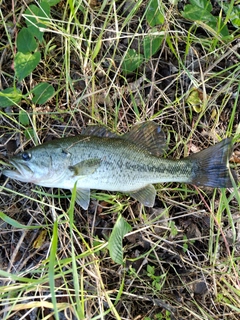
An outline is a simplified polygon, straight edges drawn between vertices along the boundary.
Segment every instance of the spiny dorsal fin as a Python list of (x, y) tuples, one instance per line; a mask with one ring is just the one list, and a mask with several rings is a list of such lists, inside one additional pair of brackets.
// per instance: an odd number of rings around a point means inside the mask
[(166, 149), (166, 140), (165, 135), (161, 130), (160, 126), (159, 126), (154, 122), (150, 121), (146, 121), (146, 122), (134, 125), (129, 132), (125, 133), (122, 137), (122, 138), (133, 142), (140, 147), (143, 148), (152, 154), (156, 156), (159, 156), (163, 154)]
[(106, 128), (102, 126), (96, 125), (91, 125), (83, 129), (81, 134), (83, 135), (87, 135), (101, 137), (109, 137), (107, 138), (120, 137), (117, 134), (112, 132)]

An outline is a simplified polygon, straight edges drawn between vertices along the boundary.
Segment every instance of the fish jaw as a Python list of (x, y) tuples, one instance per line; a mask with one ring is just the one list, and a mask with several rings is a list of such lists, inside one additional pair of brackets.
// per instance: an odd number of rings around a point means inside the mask
[(69, 179), (70, 171), (63, 170), (59, 173), (54, 171), (51, 165), (48, 167), (42, 168), (35, 166), (35, 165), (21, 160), (20, 157), (14, 157), (8, 162), (14, 166), (14, 170), (8, 170), (10, 169), (3, 170), (2, 174), (9, 178), (23, 182), (29, 183), (33, 183), (40, 186), (47, 187), (70, 189), (74, 187), (74, 180)]
[(33, 171), (27, 165), (13, 159), (9, 161), (15, 168), (15, 170), (8, 170), (10, 169), (3, 170), (3, 175), (4, 175), (12, 179), (21, 181), (22, 182), (33, 182)]

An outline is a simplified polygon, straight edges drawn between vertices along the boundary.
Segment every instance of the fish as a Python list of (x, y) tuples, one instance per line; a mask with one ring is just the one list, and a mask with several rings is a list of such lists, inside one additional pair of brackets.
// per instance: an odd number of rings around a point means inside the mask
[(153, 185), (157, 183), (172, 182), (191, 184), (197, 186), (220, 188), (232, 187), (233, 180), (237, 181), (236, 174), (229, 167), (229, 161), (232, 151), (232, 138), (225, 138), (220, 142), (206, 149), (181, 159), (169, 159), (163, 157), (166, 147), (166, 137), (160, 126), (153, 121), (146, 121), (132, 126), (130, 131), (120, 135), (111, 131), (104, 127), (96, 125), (91, 125), (82, 130), (81, 134), (75, 136), (65, 137), (46, 142), (14, 156), (9, 160), (14, 169), (6, 169), (2, 171), (6, 177), (28, 183), (33, 183), (41, 186), (73, 190), (76, 185), (76, 201), (85, 211), (89, 206), (91, 189), (121, 192), (129, 195), (147, 207), (153, 207), (155, 202), (156, 190)]

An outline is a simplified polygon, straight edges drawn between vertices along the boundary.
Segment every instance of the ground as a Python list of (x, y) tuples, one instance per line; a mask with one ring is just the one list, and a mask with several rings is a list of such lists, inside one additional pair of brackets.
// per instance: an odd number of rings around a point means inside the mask
[[(240, 148), (240, 63), (239, 40), (240, 10), (238, 1), (127, 1), (41, 1), (6, 1), (1, 2), (0, 15), (0, 135), (1, 169), (9, 166), (8, 159), (14, 154), (49, 140), (77, 134), (91, 124), (103, 125), (114, 132), (124, 134), (136, 123), (151, 120), (159, 124), (166, 135), (168, 147), (164, 157), (178, 159), (206, 148), (228, 137), (233, 137), (233, 152), (229, 162), (239, 178)], [(240, 214), (240, 196), (237, 186), (225, 189), (199, 188), (191, 185), (168, 183), (156, 185), (157, 195), (154, 208), (147, 208), (127, 195), (93, 189), (89, 209), (84, 210), (74, 203), (69, 191), (42, 187), (9, 179), (1, 174), (0, 201), (0, 281), (0, 319), (178, 319), (240, 319)], [(110, 256), (108, 241), (119, 215), (130, 225), (131, 231), (124, 236), (122, 242), (123, 264), (116, 263)]]

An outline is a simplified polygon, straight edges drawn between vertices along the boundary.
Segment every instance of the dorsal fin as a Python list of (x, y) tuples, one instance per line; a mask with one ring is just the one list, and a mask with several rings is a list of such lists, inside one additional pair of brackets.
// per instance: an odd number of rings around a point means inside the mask
[(107, 138), (120, 137), (117, 134), (112, 132), (105, 127), (97, 125), (89, 125), (89, 126), (83, 129), (81, 134), (83, 135), (87, 135), (101, 137), (109, 137)]
[(129, 132), (128, 132), (121, 136), (122, 138), (133, 142), (140, 147), (146, 150), (152, 154), (156, 156), (159, 156), (163, 154), (166, 149), (166, 140), (165, 135), (162, 131), (160, 126), (158, 126), (155, 122), (149, 121), (147, 121), (142, 123), (134, 125)]

